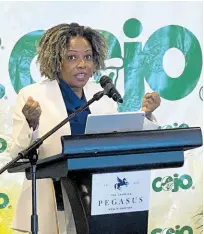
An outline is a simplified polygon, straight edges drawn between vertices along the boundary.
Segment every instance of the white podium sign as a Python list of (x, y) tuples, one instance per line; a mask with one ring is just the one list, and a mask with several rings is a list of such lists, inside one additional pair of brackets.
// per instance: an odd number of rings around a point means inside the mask
[(151, 171), (133, 171), (131, 172), (105, 173), (103, 174), (93, 174), (92, 179), (92, 188), (91, 211), (91, 215), (113, 214), (116, 213), (123, 213), (149, 210), (150, 186), (150, 179)]

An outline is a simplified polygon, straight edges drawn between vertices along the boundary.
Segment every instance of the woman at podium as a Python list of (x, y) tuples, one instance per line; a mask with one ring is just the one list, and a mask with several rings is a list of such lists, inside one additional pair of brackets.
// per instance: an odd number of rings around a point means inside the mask
[[(104, 62), (106, 57), (107, 49), (105, 40), (101, 34), (89, 27), (81, 26), (75, 23), (69, 24), (60, 24), (49, 29), (45, 32), (40, 41), (37, 52), (37, 61), (40, 66), (40, 74), (46, 78), (41, 81), (21, 89), (17, 97), (13, 118), (13, 143), (11, 149), (11, 156), (14, 157), (21, 151), (30, 145), (33, 140), (42, 136), (73, 112), (78, 108), (84, 105), (86, 101), (91, 99), (96, 92), (102, 90), (99, 84), (93, 83), (90, 79), (95, 73), (104, 68)], [(117, 103), (105, 96), (91, 105), (89, 109), (85, 110), (78, 115), (47, 139), (39, 149), (39, 159), (58, 154), (62, 152), (60, 137), (64, 135), (84, 134), (87, 117), (89, 113), (100, 114), (117, 112)], [(63, 211), (57, 211), (56, 201), (52, 179), (42, 179), (37, 181), (37, 208), (39, 228), (38, 234), (55, 234), (59, 233), (59, 222), (64, 219)], [(31, 201), (31, 181), (25, 179), (18, 202), (16, 211), (11, 228), (23, 233), (31, 233), (31, 225), (30, 216), (32, 212)], [(142, 110), (146, 112), (150, 121), (155, 121), (152, 113), (160, 104), (160, 98), (158, 94), (154, 92), (145, 95), (142, 104)], [(68, 234), (75, 233), (73, 219), (71, 209), (70, 211), (70, 221)]]

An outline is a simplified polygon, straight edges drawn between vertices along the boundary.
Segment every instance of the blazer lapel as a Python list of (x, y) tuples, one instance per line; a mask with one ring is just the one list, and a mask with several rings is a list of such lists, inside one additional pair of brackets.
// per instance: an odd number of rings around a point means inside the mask
[[(49, 116), (46, 116), (48, 123), (52, 125), (51, 127), (54, 127), (67, 117), (67, 113), (63, 98), (57, 80), (45, 80), (41, 82), (42, 86), (42, 88), (44, 88), (43, 94), (44, 93), (45, 94), (47, 102), (45, 103), (46, 107), (44, 108), (49, 109)], [(67, 123), (61, 129), (57, 130), (62, 133), (62, 132), (68, 134), (69, 130), (69, 123)], [(45, 84), (44, 87), (43, 86), (43, 84)], [(44, 83), (47, 82), (46, 84)]]
[[(49, 113), (54, 114), (52, 115), (56, 117), (53, 120), (53, 124), (56, 125), (67, 117), (67, 113), (63, 98), (57, 80), (45, 80), (40, 83), (48, 82), (49, 83), (45, 85), (46, 89), (44, 91), (47, 99), (51, 100), (46, 104), (50, 111)], [(92, 114), (97, 114), (116, 113), (117, 111), (117, 104), (113, 100), (106, 96), (104, 96), (98, 101), (96, 101), (89, 106), (90, 110)], [(88, 101), (93, 98), (94, 94), (98, 92), (103, 90), (100, 86), (100, 85), (95, 83), (90, 79), (84, 88), (84, 91), (87, 102)], [(67, 126), (66, 124), (63, 128), (67, 131)], [(49, 119), (49, 116), (46, 117)]]

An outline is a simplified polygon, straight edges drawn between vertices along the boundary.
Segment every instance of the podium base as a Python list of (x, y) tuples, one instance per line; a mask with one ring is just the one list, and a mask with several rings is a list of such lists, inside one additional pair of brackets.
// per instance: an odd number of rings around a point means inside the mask
[[(148, 210), (146, 211), (133, 212), (112, 214), (100, 215), (90, 215), (90, 202), (88, 205), (86, 198), (85, 200), (86, 194), (80, 188), (79, 184), (79, 180), (75, 180), (76, 178), (75, 176), (73, 177), (65, 178), (61, 178), (61, 184), (63, 187), (63, 199), (65, 200), (69, 199), (74, 219), (77, 234), (148, 234)], [(80, 182), (87, 187), (89, 196), (91, 189), (91, 176), (83, 177), (84, 179), (80, 176)], [(65, 212), (71, 213), (67, 210), (65, 206)], [(70, 214), (65, 215), (68, 217), (70, 217)]]
[(141, 212), (135, 212), (127, 213), (113, 214), (101, 215), (93, 216), (89, 217), (89, 234), (147, 234), (148, 232), (148, 211), (143, 211)]

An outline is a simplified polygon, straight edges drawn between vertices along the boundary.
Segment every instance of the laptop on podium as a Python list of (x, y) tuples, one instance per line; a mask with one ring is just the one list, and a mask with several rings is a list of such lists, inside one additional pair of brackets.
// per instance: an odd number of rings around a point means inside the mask
[(139, 131), (143, 130), (144, 121), (145, 117), (145, 113), (143, 112), (120, 112), (122, 113), (106, 114), (92, 114), (88, 115), (86, 124), (85, 133), (88, 134), (106, 133), (117, 132)]

